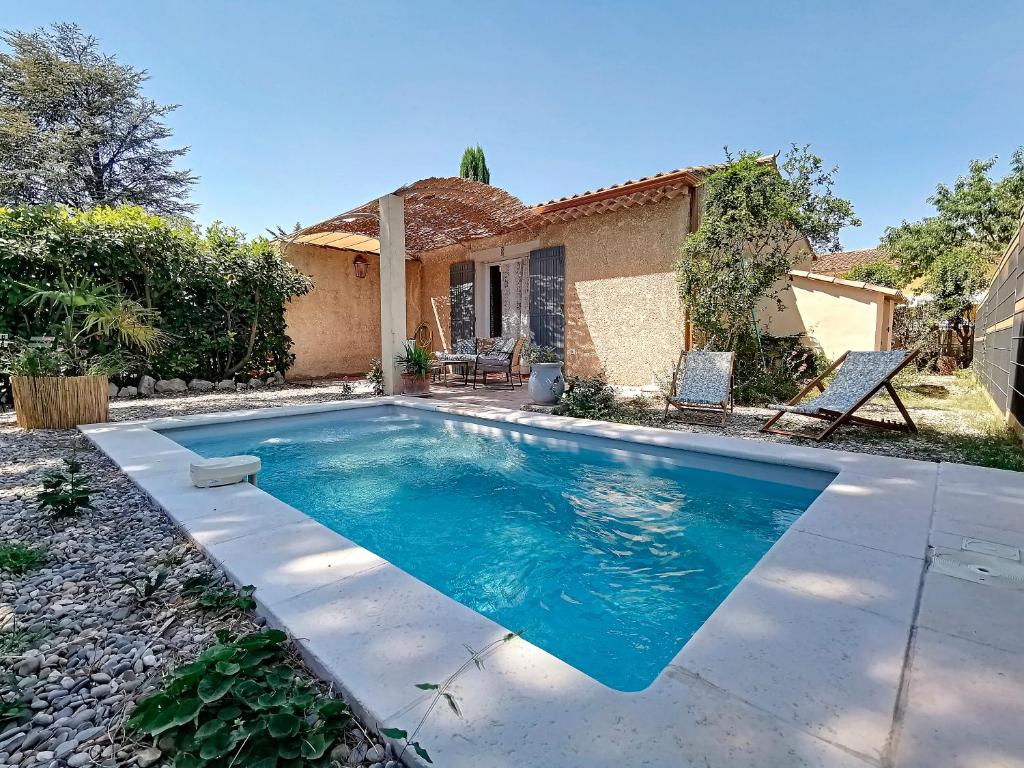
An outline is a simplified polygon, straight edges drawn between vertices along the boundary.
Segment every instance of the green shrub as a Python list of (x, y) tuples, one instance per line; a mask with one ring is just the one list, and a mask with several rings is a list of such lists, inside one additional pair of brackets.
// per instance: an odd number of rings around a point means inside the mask
[(38, 494), (36, 499), (39, 509), (48, 510), (57, 519), (74, 516), (84, 509), (92, 510), (91, 495), (96, 490), (88, 485), (90, 478), (82, 473), (82, 466), (73, 452), (70, 457), (64, 459), (64, 469), (51, 471), (43, 477), (43, 490)]
[(425, 348), (415, 344), (406, 344), (403, 353), (395, 357), (396, 362), (402, 367), (404, 373), (411, 375), (424, 377), (429, 375), (432, 363), (432, 358), (430, 352)]
[(278, 766), (328, 766), (328, 751), (339, 741), (352, 718), (344, 702), (323, 695), (284, 663), (286, 635), (277, 629), (235, 638), (221, 631), (217, 643), (202, 653), (193, 663), (175, 669), (164, 679), (162, 689), (142, 700), (128, 721), (128, 729), (154, 737), (172, 737), (175, 768), (223, 767), (228, 765), (262, 768)]
[(739, 336), (733, 345), (736, 352), (734, 371), (734, 400), (739, 405), (759, 405), (785, 402), (797, 394), (805, 382), (813, 378), (826, 368), (828, 363), (824, 356), (802, 343), (799, 336), (776, 337), (762, 334), (759, 345), (758, 340), (753, 334)]
[[(158, 315), (160, 329), (170, 337), (162, 350), (149, 355), (133, 374), (148, 372), (162, 378), (196, 376), (216, 380), (239, 374), (264, 374), (288, 368), (292, 360), (290, 338), (285, 334), (284, 307), (288, 300), (309, 291), (312, 283), (282, 258), (273, 244), (261, 237), (249, 242), (240, 232), (217, 223), (204, 231), (127, 206), (78, 212), (56, 207), (22, 206), (0, 210), (0, 332), (21, 338), (55, 334), (54, 317), (46, 308), (24, 304), (35, 288), (52, 289), (62, 276), (70, 280), (87, 278), (97, 284), (113, 286), (125, 298)], [(109, 351), (101, 345), (84, 351), (90, 356)]]
[(385, 394), (384, 379), (384, 374), (380, 358), (371, 358), (370, 369), (367, 376), (368, 381), (372, 387), (373, 395), (377, 396), (381, 396)]
[(567, 415), (578, 418), (605, 419), (609, 417), (615, 409), (616, 405), (614, 392), (602, 376), (588, 377), (570, 376), (567, 380), (567, 387), (561, 399)]
[(228, 584), (220, 585), (214, 584), (209, 576), (197, 576), (189, 579), (183, 584), (182, 594), (187, 597), (193, 598), (199, 607), (209, 610), (226, 610), (230, 609), (247, 610), (254, 610), (258, 606), (253, 596), (256, 589), (254, 585), (246, 585), (238, 589)]
[(22, 575), (41, 566), (47, 560), (45, 549), (17, 542), (0, 544), (0, 570), (16, 575)]

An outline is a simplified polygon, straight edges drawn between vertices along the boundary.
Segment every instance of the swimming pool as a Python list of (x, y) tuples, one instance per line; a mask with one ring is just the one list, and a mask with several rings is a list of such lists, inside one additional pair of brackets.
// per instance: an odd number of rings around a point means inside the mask
[(261, 488), (458, 601), (514, 631), (524, 630), (526, 639), (615, 690), (636, 691), (646, 688), (750, 569), (835, 476), (830, 473), (509, 425), (495, 426), (476, 419), (383, 406), (363, 409), (162, 430), (164, 435), (203, 456), (249, 453), (262, 457)]

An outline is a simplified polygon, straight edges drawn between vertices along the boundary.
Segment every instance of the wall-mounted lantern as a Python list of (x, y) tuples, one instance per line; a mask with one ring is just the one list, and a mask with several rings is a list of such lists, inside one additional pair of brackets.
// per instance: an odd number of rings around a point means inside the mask
[(368, 260), (361, 254), (355, 256), (353, 260), (353, 267), (356, 278), (362, 279), (366, 277), (368, 268)]

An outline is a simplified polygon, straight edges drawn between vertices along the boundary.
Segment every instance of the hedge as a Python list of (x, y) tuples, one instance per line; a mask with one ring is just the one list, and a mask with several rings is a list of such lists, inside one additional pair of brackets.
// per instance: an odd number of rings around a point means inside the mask
[(40, 308), (23, 303), (32, 288), (52, 285), (57, 277), (88, 276), (99, 282), (117, 285), (126, 295), (159, 312), (158, 326), (172, 338), (166, 348), (147, 361), (145, 372), (159, 377), (242, 378), (286, 370), (293, 360), (290, 338), (285, 333), (284, 309), (288, 300), (308, 292), (313, 286), (308, 278), (282, 259), (273, 243), (261, 237), (250, 241), (239, 231), (216, 222), (202, 232), (188, 223), (166, 219), (129, 205), (77, 211), (59, 207), (22, 206), (0, 209), (0, 332), (23, 338), (49, 334), (51, 319)]

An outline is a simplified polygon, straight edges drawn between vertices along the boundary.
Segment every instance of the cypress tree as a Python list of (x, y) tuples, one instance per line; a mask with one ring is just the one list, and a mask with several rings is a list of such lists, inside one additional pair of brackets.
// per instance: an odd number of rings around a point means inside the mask
[(460, 177), (482, 182), (483, 183), (490, 184), (490, 173), (486, 163), (484, 152), (481, 147), (478, 145), (474, 147), (467, 147), (464, 152), (461, 160), (459, 173)]

